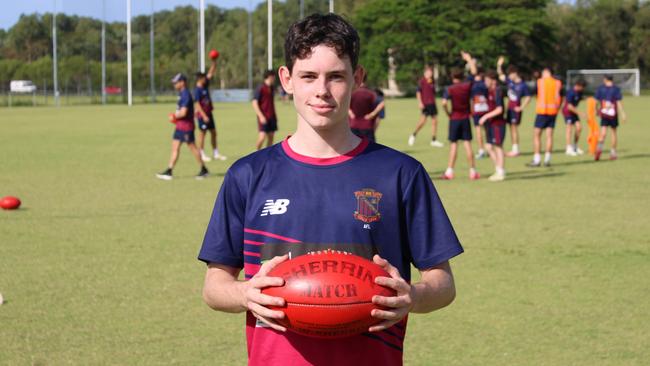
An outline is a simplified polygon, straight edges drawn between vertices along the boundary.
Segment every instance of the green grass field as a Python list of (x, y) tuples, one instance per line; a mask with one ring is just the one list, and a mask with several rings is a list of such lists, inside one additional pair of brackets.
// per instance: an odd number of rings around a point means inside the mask
[[(155, 105), (0, 109), (0, 196), (13, 194), (24, 200), (21, 210), (0, 212), (0, 290), (6, 301), (0, 308), (0, 365), (120, 364), (245, 365), (244, 316), (213, 312), (202, 303), (201, 290), (205, 266), (195, 260), (216, 194), (229, 164), (252, 151), (256, 132), (250, 104), (218, 104), (216, 110), (222, 152), (230, 157), (229, 161), (208, 163), (213, 177), (200, 182), (192, 178), (199, 169), (184, 147), (173, 182), (157, 181), (153, 174), (166, 166), (172, 129), (165, 116), (175, 105)], [(642, 365), (650, 361), (650, 321), (647, 312), (650, 301), (650, 230), (648, 223), (650, 190), (648, 105), (650, 97), (628, 98), (624, 102), (630, 119), (620, 130), (619, 161), (594, 163), (589, 156), (571, 158), (564, 155), (564, 123), (559, 119), (553, 168), (530, 169), (523, 166), (531, 157), (532, 107), (526, 111), (522, 139), (524, 156), (507, 160), (508, 180), (502, 183), (467, 180), (465, 158), (460, 155), (456, 181), (434, 181), (466, 251), (452, 262), (457, 284), (457, 299), (450, 307), (428, 315), (411, 315), (405, 351), (406, 365)], [(426, 129), (412, 149), (405, 142), (418, 117), (414, 99), (387, 101), (387, 120), (380, 126), (378, 141), (417, 157), (436, 178), (445, 167), (448, 150), (429, 147)], [(279, 103), (281, 136), (291, 133), (296, 121), (291, 105)], [(477, 167), (485, 177), (493, 171), (490, 161), (480, 160)], [(443, 117), (439, 135), (446, 136), (447, 120)]]

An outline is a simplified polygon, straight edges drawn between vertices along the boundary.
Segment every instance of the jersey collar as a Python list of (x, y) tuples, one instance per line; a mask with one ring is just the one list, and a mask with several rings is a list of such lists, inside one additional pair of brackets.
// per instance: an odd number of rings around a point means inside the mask
[(288, 142), (288, 137), (281, 144), (283, 150), (288, 157), (299, 162), (312, 165), (323, 166), (333, 165), (342, 163), (352, 159), (363, 152), (369, 146), (369, 140), (366, 138), (362, 138), (361, 142), (353, 149), (346, 153), (335, 157), (325, 158), (316, 158), (300, 154), (292, 150)]

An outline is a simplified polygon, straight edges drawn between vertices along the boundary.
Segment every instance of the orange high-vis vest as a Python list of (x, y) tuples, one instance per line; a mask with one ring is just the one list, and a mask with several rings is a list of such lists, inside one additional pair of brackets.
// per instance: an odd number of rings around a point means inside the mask
[(536, 113), (543, 115), (557, 115), (560, 109), (561, 101), (561, 94), (562, 82), (552, 77), (547, 78), (541, 78), (537, 80), (537, 98)]

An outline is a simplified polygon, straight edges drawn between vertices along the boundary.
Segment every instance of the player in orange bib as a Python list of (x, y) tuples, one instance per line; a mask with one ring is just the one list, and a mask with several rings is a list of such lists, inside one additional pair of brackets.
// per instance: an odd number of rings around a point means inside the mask
[(541, 78), (537, 80), (537, 97), (536, 114), (534, 133), (534, 152), (533, 161), (526, 165), (530, 167), (539, 167), (541, 164), (541, 140), (542, 130), (546, 131), (546, 137), (544, 166), (550, 166), (551, 155), (553, 142), (553, 133), (557, 115), (560, 110), (563, 98), (561, 95), (562, 85), (561, 81), (553, 77), (550, 67), (545, 67), (542, 72)]

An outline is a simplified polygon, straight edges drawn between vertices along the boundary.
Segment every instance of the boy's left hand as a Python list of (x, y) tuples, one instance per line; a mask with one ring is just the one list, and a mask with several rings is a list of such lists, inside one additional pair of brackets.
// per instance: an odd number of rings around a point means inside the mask
[(393, 289), (397, 292), (397, 296), (389, 297), (381, 296), (377, 295), (372, 298), (372, 303), (388, 308), (387, 310), (374, 309), (371, 313), (373, 317), (385, 320), (369, 328), (369, 332), (375, 332), (387, 329), (400, 321), (409, 314), (414, 305), (414, 298), (413, 287), (402, 278), (398, 270), (386, 260), (377, 255), (373, 257), (374, 263), (382, 267), (391, 277), (379, 277), (375, 278), (375, 283), (382, 286)]

